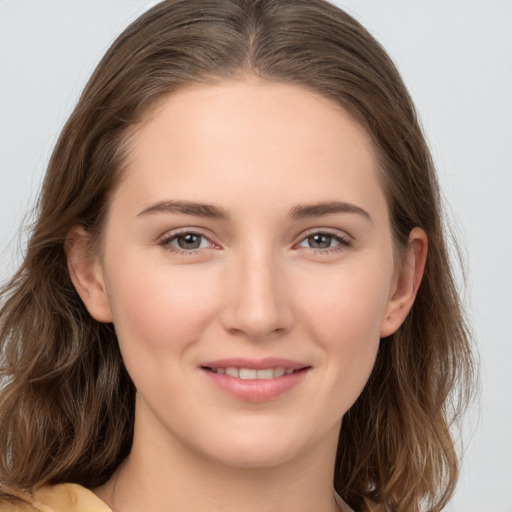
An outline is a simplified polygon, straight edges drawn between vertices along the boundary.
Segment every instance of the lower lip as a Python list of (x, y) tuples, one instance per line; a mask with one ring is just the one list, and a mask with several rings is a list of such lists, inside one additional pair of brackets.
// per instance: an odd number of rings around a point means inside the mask
[(240, 400), (251, 402), (261, 402), (273, 399), (285, 393), (293, 388), (303, 381), (310, 369), (308, 368), (290, 374), (270, 379), (242, 379), (222, 374), (216, 373), (204, 368), (200, 368), (210, 381), (221, 390), (230, 395)]

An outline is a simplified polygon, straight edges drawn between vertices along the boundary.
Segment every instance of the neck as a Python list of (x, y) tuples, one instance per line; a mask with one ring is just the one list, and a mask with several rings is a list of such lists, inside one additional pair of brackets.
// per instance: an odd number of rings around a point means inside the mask
[(278, 465), (253, 468), (235, 467), (205, 458), (175, 440), (166, 438), (165, 443), (157, 436), (147, 438), (139, 433), (136, 425), (133, 447), (129, 456), (107, 483), (93, 491), (115, 512), (133, 512), (143, 510), (178, 510), (186, 512), (262, 512), (275, 512), (286, 510), (297, 512), (335, 512), (348, 510), (342, 502), (335, 497), (332, 484), (333, 480), (336, 445), (338, 434), (335, 430), (317, 446), (313, 447), (299, 457)]

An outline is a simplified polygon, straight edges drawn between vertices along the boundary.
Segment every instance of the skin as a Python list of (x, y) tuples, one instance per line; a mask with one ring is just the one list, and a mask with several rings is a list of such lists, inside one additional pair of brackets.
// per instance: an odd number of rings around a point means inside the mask
[[(298, 512), (349, 510), (339, 499), (336, 503), (332, 488), (335, 451), (342, 417), (359, 396), (372, 370), (380, 340), (398, 329), (412, 305), (423, 271), (427, 242), (422, 230), (413, 230), (400, 267), (395, 265), (388, 208), (378, 176), (378, 162), (366, 131), (337, 105), (299, 86), (247, 79), (218, 84), (190, 86), (166, 98), (155, 112), (138, 126), (131, 140), (131, 152), (125, 176), (111, 199), (101, 258), (84, 252), (79, 242), (68, 252), (71, 276), (91, 315), (100, 321), (114, 323), (125, 363), (137, 389), (135, 432), (132, 452), (110, 481), (93, 491), (115, 511), (156, 510), (217, 511), (269, 512), (287, 510)], [(214, 387), (200, 368), (202, 362), (230, 357), (261, 358), (273, 356), (306, 362), (310, 369), (297, 386), (273, 399), (255, 403), (238, 399)], [(203, 203), (221, 208), (228, 218), (216, 218), (148, 208), (169, 200)], [(294, 218), (289, 212), (298, 206), (337, 201), (347, 203), (367, 212), (347, 211)], [(177, 232), (201, 235), (199, 249), (180, 249)], [(86, 235), (78, 228), (75, 239)]]

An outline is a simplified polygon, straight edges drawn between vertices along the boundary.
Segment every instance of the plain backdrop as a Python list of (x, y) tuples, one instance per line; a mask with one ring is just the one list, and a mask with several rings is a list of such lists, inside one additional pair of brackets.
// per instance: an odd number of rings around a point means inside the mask
[[(449, 510), (457, 512), (512, 512), (512, 345), (511, 332), (512, 302), (512, 0), (339, 0), (337, 4), (349, 11), (373, 33), (395, 60), (416, 102), (438, 169), (453, 225), (464, 248), (468, 277), (465, 297), (481, 361), (481, 404), (472, 408), (465, 422), (464, 450), (465, 454), (460, 485)], [(4, 282), (15, 269), (23, 252), (24, 232), (19, 229), (27, 211), (34, 203), (51, 150), (89, 75), (109, 45), (127, 24), (155, 2), (139, 0), (0, 0), (0, 281)]]

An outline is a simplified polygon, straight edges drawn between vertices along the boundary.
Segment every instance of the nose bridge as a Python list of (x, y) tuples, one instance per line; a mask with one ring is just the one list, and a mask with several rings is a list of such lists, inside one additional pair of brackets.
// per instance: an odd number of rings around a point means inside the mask
[(224, 305), (223, 318), (225, 328), (231, 331), (244, 332), (249, 338), (256, 338), (288, 329), (293, 318), (291, 304), (279, 258), (270, 247), (255, 246), (252, 244), (234, 256), (228, 269), (228, 290), (227, 299)]

